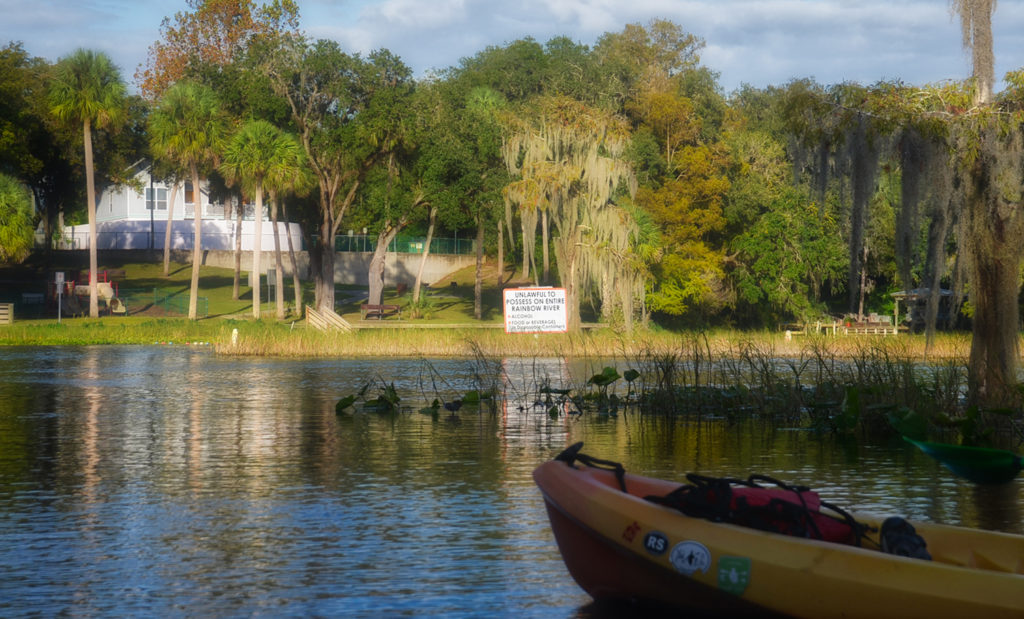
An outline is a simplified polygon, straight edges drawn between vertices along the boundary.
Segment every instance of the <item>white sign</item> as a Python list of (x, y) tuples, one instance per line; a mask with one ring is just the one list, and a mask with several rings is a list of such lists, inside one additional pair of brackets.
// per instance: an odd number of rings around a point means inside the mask
[(568, 328), (566, 294), (564, 288), (515, 288), (504, 290), (504, 316), (506, 333), (566, 332)]
[(55, 277), (55, 286), (57, 295), (58, 317), (58, 323), (61, 323), (61, 315), (62, 293), (64, 287), (65, 277), (65, 273), (62, 271), (57, 271), (54, 273)]

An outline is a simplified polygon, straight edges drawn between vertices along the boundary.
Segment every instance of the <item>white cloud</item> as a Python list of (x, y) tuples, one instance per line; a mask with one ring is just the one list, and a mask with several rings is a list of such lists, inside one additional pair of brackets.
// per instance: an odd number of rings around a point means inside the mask
[(466, 0), (433, 0), (429, 2), (423, 2), (419, 0), (387, 0), (377, 5), (367, 6), (364, 10), (363, 14), (369, 21), (379, 17), (384, 23), (396, 26), (417, 29), (431, 29), (443, 26), (450, 26), (462, 22), (465, 15)]
[[(758, 86), (784, 83), (794, 77), (812, 77), (825, 84), (848, 80), (870, 83), (887, 77), (917, 84), (965, 77), (970, 67), (960, 45), (958, 24), (951, 18), (947, 0), (521, 0), (517, 3), (478, 0), (299, 0), (303, 27), (312, 37), (337, 39), (346, 49), (365, 53), (383, 47), (397, 53), (417, 74), (454, 65), (490, 45), (502, 45), (527, 36), (543, 42), (560, 35), (591, 46), (603, 33), (620, 31), (625, 25), (665, 17), (706, 40), (703, 63), (718, 73), (727, 92), (745, 82)], [(148, 46), (159, 36), (160, 19), (186, 9), (185, 0), (175, 0), (170, 4), (112, 0), (0, 0), (0, 43), (21, 39), (29, 53), (54, 60), (80, 46), (108, 51), (129, 77), (145, 59)], [(998, 75), (1024, 64), (1024, 1), (1004, 0), (998, 4), (994, 23)]]

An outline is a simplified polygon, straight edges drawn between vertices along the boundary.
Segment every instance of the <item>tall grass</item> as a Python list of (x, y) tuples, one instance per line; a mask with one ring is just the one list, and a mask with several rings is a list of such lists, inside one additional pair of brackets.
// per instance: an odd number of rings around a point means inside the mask
[[(351, 333), (315, 331), (302, 322), (282, 322), (224, 317), (195, 321), (178, 318), (131, 317), (65, 318), (59, 325), (52, 320), (20, 320), (11, 325), (0, 325), (0, 345), (107, 344), (151, 344), (157, 341), (209, 340), (222, 354), (326, 357), (335, 356), (468, 357), (535, 357), (610, 358), (686, 359), (691, 362), (684, 368), (692, 384), (705, 383), (710, 359), (737, 359), (759, 369), (762, 378), (774, 370), (768, 359), (794, 359), (801, 364), (813, 359), (807, 370), (821, 383), (835, 369), (827, 360), (858, 358), (866, 348), (879, 354), (927, 363), (966, 358), (970, 343), (968, 335), (950, 334), (940, 336), (930, 351), (925, 350), (923, 336), (855, 337), (804, 336), (787, 342), (780, 334), (766, 332), (715, 331), (694, 333), (640, 332), (625, 334), (609, 329), (595, 329), (563, 334), (509, 334), (495, 328), (385, 328), (359, 329)], [(231, 344), (231, 333), (235, 328), (240, 332), (236, 345)]]
[[(937, 427), (954, 427), (965, 419), (966, 365), (964, 356), (936, 362), (913, 356), (907, 342), (864, 339), (856, 346), (837, 346), (833, 339), (805, 339), (799, 351), (781, 350), (776, 340), (755, 338), (720, 340), (706, 334), (691, 334), (642, 348), (632, 347), (608, 334), (552, 338), (547, 344), (539, 337), (528, 347), (531, 354), (509, 365), (509, 350), (497, 355), (491, 347), (503, 341), (499, 334), (482, 335), (477, 339), (459, 339), (466, 334), (454, 331), (441, 337), (457, 352), (470, 351), (462, 357), (468, 368), (460, 374), (472, 376), (468, 390), (484, 396), (477, 411), (495, 410), (503, 403), (505, 410), (540, 411), (555, 417), (565, 414), (631, 415), (635, 414), (693, 421), (758, 419), (776, 425), (803, 427), (840, 435), (893, 435), (902, 432), (898, 424), (911, 412)], [(429, 355), (422, 355), (427, 379), (421, 380), (420, 398), (445, 402), (463, 398), (430, 364)], [(396, 345), (383, 331), (345, 335), (352, 342), (361, 340), (359, 346)], [(417, 335), (403, 339), (405, 347), (426, 343)]]
[(79, 318), (63, 320), (59, 323), (51, 320), (19, 321), (11, 325), (0, 326), (0, 346), (31, 345), (144, 345), (172, 343), (187, 343), (202, 342), (212, 344), (226, 338), (230, 333), (229, 323), (224, 321), (210, 322), (197, 322), (180, 319), (128, 318), (100, 319)]

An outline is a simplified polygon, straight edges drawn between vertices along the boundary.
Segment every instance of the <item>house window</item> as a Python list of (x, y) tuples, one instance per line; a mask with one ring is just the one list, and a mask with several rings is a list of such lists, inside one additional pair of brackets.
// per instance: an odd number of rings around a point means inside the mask
[(167, 210), (167, 192), (166, 188), (146, 188), (146, 209), (151, 211), (154, 207), (154, 194), (155, 192), (156, 206), (156, 210)]
[(185, 182), (184, 184), (184, 188), (185, 204), (195, 204), (193, 187), (191, 182)]

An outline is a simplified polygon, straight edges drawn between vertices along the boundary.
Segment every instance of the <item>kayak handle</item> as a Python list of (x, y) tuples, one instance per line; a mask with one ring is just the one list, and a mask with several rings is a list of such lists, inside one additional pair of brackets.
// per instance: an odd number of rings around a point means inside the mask
[(565, 449), (553, 460), (564, 462), (569, 466), (573, 466), (574, 462), (579, 462), (590, 467), (613, 472), (621, 490), (627, 492), (624, 476), (625, 476), (625, 470), (621, 463), (595, 458), (580, 452), (584, 444), (581, 440)]

